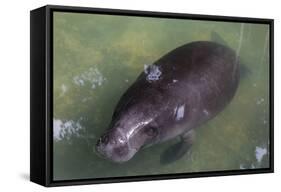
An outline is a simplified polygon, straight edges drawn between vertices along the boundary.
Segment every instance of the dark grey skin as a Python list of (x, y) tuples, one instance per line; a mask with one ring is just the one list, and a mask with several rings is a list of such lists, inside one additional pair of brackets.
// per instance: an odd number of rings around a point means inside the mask
[(113, 115), (109, 130), (99, 139), (96, 145), (96, 151), (104, 157), (114, 162), (125, 162), (129, 160), (143, 147), (162, 142), (178, 137), (182, 140), (174, 149), (174, 156), (178, 158), (182, 157), (189, 149), (194, 139), (194, 130), (202, 124), (216, 116), (220, 112), (230, 103), (236, 91), (239, 81), (239, 64), (238, 59), (234, 51), (223, 45), (208, 41), (199, 41), (186, 44), (173, 50), (162, 57), (152, 65), (146, 68), (124, 94), (117, 105)]

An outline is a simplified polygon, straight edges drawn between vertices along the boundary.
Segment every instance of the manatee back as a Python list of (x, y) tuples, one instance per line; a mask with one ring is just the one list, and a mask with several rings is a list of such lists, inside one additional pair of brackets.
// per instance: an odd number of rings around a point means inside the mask
[(188, 105), (190, 109), (194, 109), (194, 112), (191, 112), (195, 121), (199, 124), (211, 118), (224, 109), (227, 104), (231, 101), (238, 87), (240, 74), (239, 73), (239, 60), (234, 51), (228, 47), (220, 44), (208, 41), (199, 41), (184, 45), (171, 51), (155, 62), (155, 65), (159, 67), (163, 75), (161, 79), (150, 84), (149, 86), (161, 87), (161, 89), (166, 90), (169, 95), (172, 95), (180, 101)]
[(178, 107), (184, 105), (188, 115), (183, 118), (181, 122), (189, 121), (191, 127), (196, 126), (213, 117), (218, 113), (223, 110), (226, 105), (230, 102), (234, 95), (239, 82), (239, 62), (234, 51), (227, 47), (214, 42), (204, 41), (199, 41), (186, 44), (173, 50), (166, 54), (149, 67), (142, 72), (137, 79), (121, 98), (115, 110), (113, 118), (132, 106), (139, 103), (143, 105), (146, 99), (146, 103), (151, 103), (154, 107), (154, 112), (159, 113), (162, 111), (170, 111), (170, 117), (165, 116), (167, 125), (171, 126), (173, 123), (177, 123), (173, 115), (173, 111)]

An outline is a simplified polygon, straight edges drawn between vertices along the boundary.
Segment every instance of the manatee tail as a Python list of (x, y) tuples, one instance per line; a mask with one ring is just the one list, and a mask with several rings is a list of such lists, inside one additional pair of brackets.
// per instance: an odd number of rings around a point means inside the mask
[[(240, 77), (241, 79), (245, 79), (247, 77), (252, 73), (250, 69), (246, 66), (240, 56)], [(228, 45), (226, 42), (217, 32), (213, 31), (212, 30), (210, 37), (211, 35), (211, 41), (218, 43), (225, 46), (229, 46)]]

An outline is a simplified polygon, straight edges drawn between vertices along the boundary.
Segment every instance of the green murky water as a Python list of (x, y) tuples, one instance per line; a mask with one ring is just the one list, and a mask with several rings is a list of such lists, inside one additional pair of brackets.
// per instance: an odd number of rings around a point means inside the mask
[[(269, 167), (269, 96), (268, 92), (269, 76), (269, 26), (261, 24), (244, 24), (238, 23), (146, 18), (140, 17), (131, 17), (55, 12), (54, 17), (54, 117), (53, 121), (54, 129), (54, 179), (58, 180), (143, 175), (224, 170), (251, 169)], [(215, 118), (197, 130), (197, 139), (190, 154), (175, 162), (167, 165), (161, 165), (159, 158), (163, 151), (177, 141), (174, 140), (147, 148), (141, 151), (131, 160), (123, 164), (115, 164), (100, 158), (93, 152), (93, 148), (98, 138), (107, 128), (114, 108), (120, 97), (142, 71), (145, 64), (150, 64), (172, 49), (189, 42), (199, 40), (209, 40), (212, 32), (219, 34), (229, 46), (239, 53), (242, 63), (250, 70), (241, 81), (237, 92), (231, 104)]]

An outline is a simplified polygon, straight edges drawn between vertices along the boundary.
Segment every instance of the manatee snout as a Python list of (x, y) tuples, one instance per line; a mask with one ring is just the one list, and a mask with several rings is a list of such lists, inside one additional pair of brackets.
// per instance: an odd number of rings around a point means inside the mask
[(96, 152), (103, 157), (110, 160), (114, 162), (121, 163), (127, 161), (132, 158), (132, 157), (135, 153), (135, 151), (130, 148), (128, 140), (118, 129), (112, 129), (100, 137), (100, 138), (97, 142), (95, 148)]

